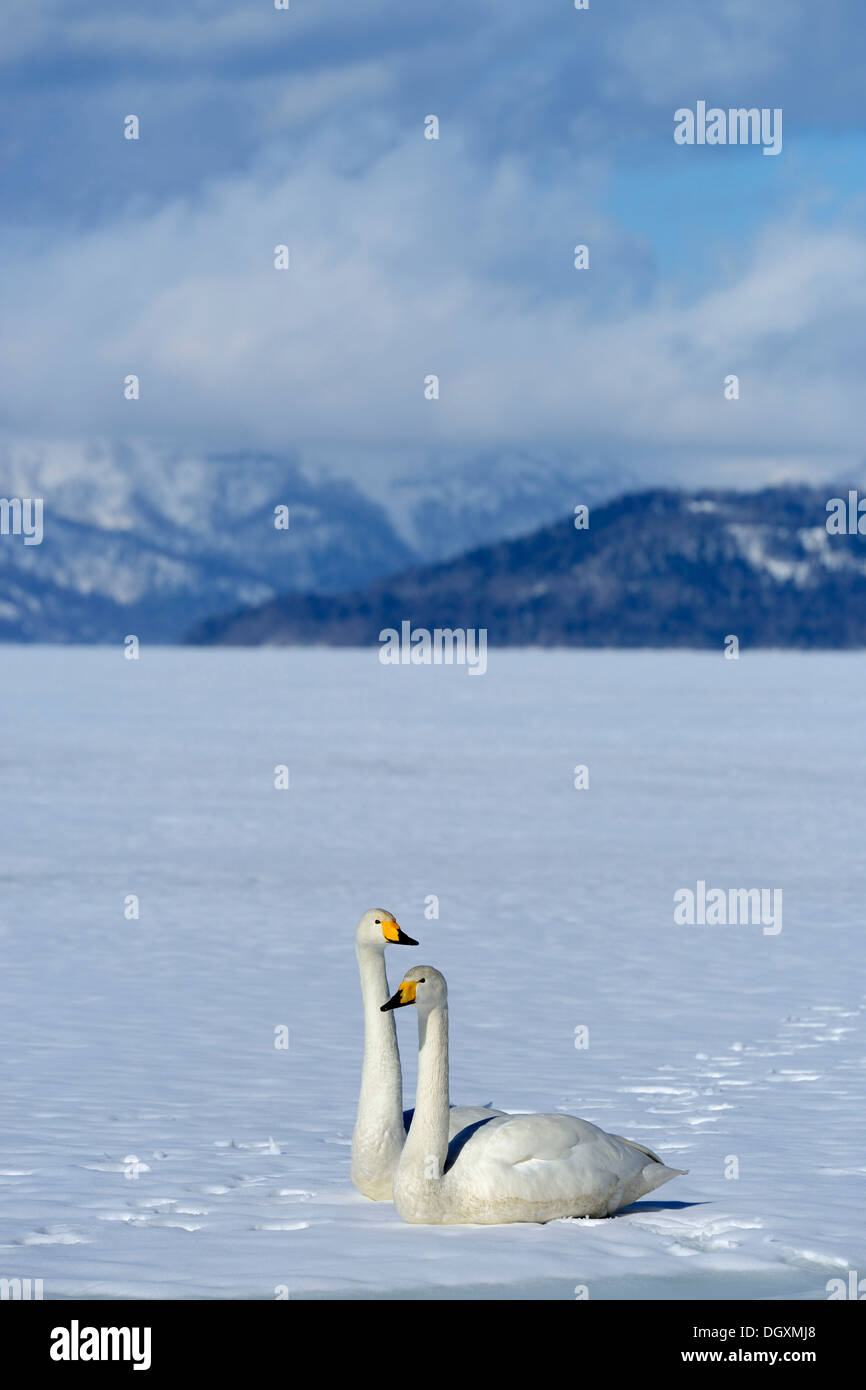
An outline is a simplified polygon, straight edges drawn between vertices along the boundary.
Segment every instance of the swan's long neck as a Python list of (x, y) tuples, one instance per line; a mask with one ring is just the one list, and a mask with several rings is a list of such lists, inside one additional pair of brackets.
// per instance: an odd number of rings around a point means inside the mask
[(381, 1005), (389, 998), (389, 992), (383, 950), (359, 944), (356, 949), (360, 975), (364, 1010), (364, 1049), (360, 1095), (352, 1146), (353, 1181), (364, 1192), (380, 1183), (390, 1184), (404, 1141), (402, 1102), (402, 1077), (393, 1012), (381, 1013)]
[(438, 1183), (443, 1174), (447, 1157), (449, 1134), (449, 1073), (447, 1004), (442, 1003), (426, 1014), (419, 1014), (419, 1060), (415, 1112), (400, 1167), (401, 1178), (405, 1177), (415, 1190), (416, 1196), (423, 1194), (422, 1200), (428, 1200), (435, 1205), (438, 1194)]

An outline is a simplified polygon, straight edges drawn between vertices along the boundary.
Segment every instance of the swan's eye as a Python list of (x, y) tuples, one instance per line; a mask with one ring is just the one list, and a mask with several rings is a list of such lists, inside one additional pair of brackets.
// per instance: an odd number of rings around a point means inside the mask
[(426, 982), (426, 977), (420, 977), (422, 978), (417, 981), (417, 983), (422, 983)]
[(381, 925), (381, 923), (380, 919), (375, 919), (375, 924), (377, 925)]

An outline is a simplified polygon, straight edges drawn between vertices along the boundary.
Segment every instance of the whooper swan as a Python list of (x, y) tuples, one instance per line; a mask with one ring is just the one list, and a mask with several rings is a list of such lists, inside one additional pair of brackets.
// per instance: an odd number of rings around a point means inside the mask
[[(389, 944), (417, 946), (417, 942), (402, 930), (391, 912), (383, 909), (371, 909), (363, 914), (356, 929), (355, 946), (360, 974), (364, 1011), (364, 1051), (360, 1094), (351, 1152), (351, 1179), (358, 1191), (375, 1200), (392, 1200), (394, 1176), (411, 1119), (411, 1112), (405, 1115), (402, 1108), (402, 1078), (395, 1023), (392, 1013), (384, 1016), (381, 1007), (390, 995), (385, 968), (385, 949)], [(450, 1135), (500, 1113), (487, 1107), (456, 1107), (449, 1112), (447, 1127)]]
[(563, 1114), (514, 1114), (491, 1118), (453, 1146), (449, 1163), (448, 1103), (449, 1099), (447, 986), (442, 974), (430, 966), (410, 968), (396, 994), (381, 1007), (385, 1012), (414, 1003), (419, 1020), (419, 1056), (416, 1108), (394, 1181), (394, 1203), (403, 1220), (416, 1224), (494, 1224), (516, 1222), (544, 1222), (563, 1217), (604, 1217), (631, 1203), (684, 1171), (667, 1167), (653, 1152), (634, 1142), (608, 1134), (585, 1120)]

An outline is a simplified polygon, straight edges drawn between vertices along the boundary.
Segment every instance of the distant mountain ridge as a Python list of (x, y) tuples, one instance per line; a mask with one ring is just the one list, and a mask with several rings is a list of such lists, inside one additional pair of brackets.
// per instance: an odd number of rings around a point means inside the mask
[[(384, 575), (456, 555), (476, 545), (518, 533), (556, 517), (574, 501), (594, 501), (623, 488), (622, 471), (577, 457), (544, 460), (515, 453), (496, 457), (480, 454), (444, 460), (435, 453), (389, 476), (370, 460), (365, 468), (339, 473), (294, 454), (223, 453), (197, 456), (141, 445), (5, 445), (0, 450), (0, 497), (44, 498), (43, 543), (27, 547), (20, 536), (0, 535), (0, 641), (116, 642), (130, 632), (149, 642), (177, 642), (193, 623), (220, 611), (259, 604), (286, 592), (336, 593), (363, 587)], [(289, 507), (289, 530), (274, 529), (274, 506)]]
[(690, 494), (668, 489), (651, 489), (592, 507), (587, 530), (576, 530), (572, 516), (523, 536), (479, 547), (454, 560), (430, 566), (418, 566), (354, 591), (336, 595), (291, 594), (204, 621), (187, 634), (193, 644), (285, 644), (367, 645), (377, 643), (380, 631), (408, 620), (416, 627), (486, 628), (490, 645), (721, 647), (727, 634), (735, 634), (745, 646), (866, 647), (866, 536), (828, 534), (826, 505), (837, 489), (784, 486), (748, 493), (709, 489)]

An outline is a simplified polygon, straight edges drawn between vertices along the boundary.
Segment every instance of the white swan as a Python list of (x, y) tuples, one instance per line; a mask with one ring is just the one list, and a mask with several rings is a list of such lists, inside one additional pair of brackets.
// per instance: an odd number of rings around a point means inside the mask
[(447, 985), (440, 971), (421, 965), (408, 971), (397, 993), (381, 1007), (385, 1012), (414, 1003), (419, 1015), (419, 1063), (415, 1114), (394, 1179), (394, 1203), (403, 1220), (416, 1224), (493, 1224), (515, 1222), (545, 1222), (562, 1217), (607, 1216), (683, 1172), (666, 1166), (653, 1152), (634, 1142), (608, 1134), (584, 1120), (563, 1114), (515, 1114), (491, 1118), (458, 1138), (449, 1150), (448, 1123), (449, 1078)]
[[(351, 1180), (358, 1190), (374, 1200), (392, 1200), (394, 1177), (413, 1112), (404, 1115), (402, 1107), (402, 1075), (393, 1013), (383, 1014), (382, 1006), (390, 994), (386, 975), (384, 955), (388, 944), (417, 946), (417, 942), (402, 931), (392, 913), (383, 909), (371, 909), (363, 914), (356, 929), (355, 946), (359, 967), (364, 1010), (364, 1051), (360, 1094), (351, 1152)], [(453, 1136), (467, 1126), (501, 1113), (486, 1107), (454, 1107), (448, 1117), (448, 1133)]]

